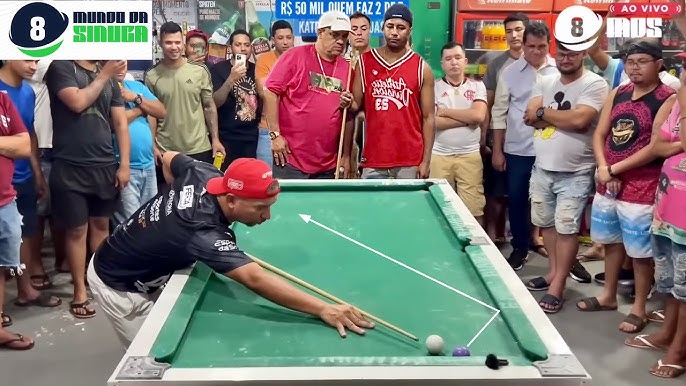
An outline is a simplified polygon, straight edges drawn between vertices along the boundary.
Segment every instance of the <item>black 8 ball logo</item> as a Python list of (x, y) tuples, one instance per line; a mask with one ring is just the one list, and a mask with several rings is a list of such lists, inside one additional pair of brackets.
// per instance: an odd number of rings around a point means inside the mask
[(11, 23), (10, 34), (10, 39), (12, 43), (19, 47), (26, 48), (36, 48), (45, 46), (57, 40), (64, 32), (68, 26), (69, 22), (67, 15), (59, 11), (49, 4), (44, 3), (34, 2), (24, 6), (15, 14)]

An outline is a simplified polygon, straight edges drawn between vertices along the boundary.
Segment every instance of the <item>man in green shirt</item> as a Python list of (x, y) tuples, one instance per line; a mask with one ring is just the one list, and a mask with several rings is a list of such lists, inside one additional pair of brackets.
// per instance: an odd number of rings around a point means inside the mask
[(212, 163), (214, 154), (226, 154), (218, 136), (218, 124), (217, 109), (212, 97), (213, 88), (209, 71), (204, 64), (188, 61), (183, 55), (185, 49), (181, 27), (173, 22), (166, 22), (160, 28), (159, 37), (164, 57), (159, 63), (146, 72), (145, 84), (165, 106), (167, 110), (167, 118), (158, 122), (155, 132), (155, 157), (159, 161), (163, 151), (178, 151), (198, 160)]

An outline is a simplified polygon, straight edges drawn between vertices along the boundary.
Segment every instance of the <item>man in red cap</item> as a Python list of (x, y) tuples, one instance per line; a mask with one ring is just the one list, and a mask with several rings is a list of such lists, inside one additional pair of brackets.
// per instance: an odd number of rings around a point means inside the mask
[(268, 274), (236, 245), (236, 237), (230, 226), (235, 221), (251, 226), (261, 224), (270, 218), (270, 208), (276, 202), (280, 187), (266, 162), (251, 158), (240, 158), (233, 162), (224, 175), (210, 164), (197, 161), (182, 153), (166, 152), (163, 156), (163, 173), (168, 184), (152, 199), (140, 208), (126, 221), (119, 225), (95, 253), (88, 271), (89, 284), (95, 298), (110, 320), (123, 344), (128, 347), (150, 311), (161, 288), (175, 271), (186, 268), (199, 261), (245, 286), (265, 298), (285, 307), (320, 317), (326, 323), (338, 329), (340, 336), (345, 337), (345, 327), (361, 335), (365, 332), (359, 327), (372, 328), (373, 324), (366, 321), (356, 309), (348, 305), (332, 305), (297, 289), (276, 276)]
[(185, 53), (188, 60), (197, 63), (206, 63), (208, 48), (208, 41), (209, 37), (206, 33), (199, 29), (190, 30), (186, 35), (186, 44)]

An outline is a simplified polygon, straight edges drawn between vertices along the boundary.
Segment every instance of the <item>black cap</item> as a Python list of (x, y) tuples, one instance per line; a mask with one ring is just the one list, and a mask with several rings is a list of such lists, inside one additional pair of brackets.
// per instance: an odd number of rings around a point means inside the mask
[(663, 51), (661, 46), (658, 42), (651, 39), (639, 39), (627, 42), (619, 49), (619, 53), (613, 56), (613, 58), (617, 58), (624, 59), (629, 55), (634, 54), (647, 54), (651, 56), (656, 59), (663, 59)]
[(401, 3), (395, 3), (388, 8), (384, 15), (384, 23), (389, 19), (395, 18), (399, 18), (408, 22), (412, 27), (413, 20), (413, 16), (411, 10), (405, 5)]

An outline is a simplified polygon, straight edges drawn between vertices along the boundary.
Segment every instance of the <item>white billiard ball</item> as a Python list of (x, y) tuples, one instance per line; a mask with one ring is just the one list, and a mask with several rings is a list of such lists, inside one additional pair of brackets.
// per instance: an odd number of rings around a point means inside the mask
[(428, 352), (432, 355), (437, 355), (442, 353), (444, 349), (444, 342), (443, 338), (437, 335), (432, 335), (427, 338), (425, 342)]

